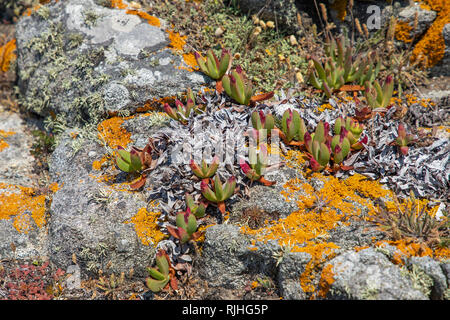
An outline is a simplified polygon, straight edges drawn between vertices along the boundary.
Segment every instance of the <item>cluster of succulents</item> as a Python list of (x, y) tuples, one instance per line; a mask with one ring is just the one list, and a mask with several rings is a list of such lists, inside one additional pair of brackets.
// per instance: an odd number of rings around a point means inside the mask
[(176, 224), (177, 228), (170, 226), (166, 227), (169, 233), (175, 238), (179, 240), (181, 244), (183, 244), (191, 240), (196, 240), (201, 236), (201, 232), (197, 232), (197, 228), (198, 226), (196, 217), (191, 211), (189, 206), (186, 211), (177, 213), (176, 218)]
[(325, 48), (325, 52), (327, 57), (324, 66), (318, 59), (314, 57), (312, 59), (314, 66), (314, 71), (310, 73), (309, 82), (316, 88), (324, 91), (328, 98), (331, 97), (333, 90), (337, 90), (348, 83), (355, 83), (361, 86), (374, 81), (381, 67), (381, 63), (375, 52), (373, 52), (364, 56), (360, 55), (354, 60), (354, 48), (346, 37), (342, 36), (338, 39), (328, 38)]
[(225, 201), (229, 199), (234, 193), (236, 188), (236, 178), (233, 176), (229, 178), (223, 183), (217, 174), (209, 183), (205, 180), (202, 180), (200, 188), (201, 188), (201, 192), (205, 199), (212, 203), (216, 204), (220, 212), (223, 214), (225, 213)]
[(239, 163), (241, 168), (243, 172), (246, 176), (248, 178), (252, 181), (258, 181), (266, 186), (270, 186), (276, 183), (273, 181), (269, 181), (264, 178), (264, 174), (266, 170), (268, 163), (268, 156), (267, 147), (265, 143), (261, 143), (259, 148), (259, 152), (257, 154), (256, 147), (249, 147), (249, 159), (250, 165), (245, 160), (241, 158)]
[(204, 105), (197, 105), (196, 102), (195, 95), (190, 87), (187, 92), (187, 101), (185, 106), (179, 99), (175, 99), (175, 108), (173, 108), (167, 103), (164, 104), (163, 108), (167, 115), (173, 119), (183, 124), (187, 124), (187, 122), (192, 112), (194, 112), (198, 114), (204, 112)]
[(368, 105), (373, 109), (382, 108), (386, 108), (390, 103), (393, 94), (394, 84), (393, 77), (389, 75), (386, 78), (382, 88), (378, 81), (374, 81), (373, 86), (366, 82), (365, 91), (365, 95)]
[(412, 142), (414, 141), (414, 136), (411, 134), (407, 133), (405, 128), (403, 124), (401, 122), (398, 126), (398, 132), (397, 137), (395, 141), (395, 143), (398, 147), (401, 153), (406, 156), (408, 152), (409, 148), (408, 145)]
[(148, 288), (153, 292), (159, 292), (169, 285), (176, 291), (178, 287), (175, 275), (175, 271), (170, 263), (170, 259), (167, 254), (164, 250), (159, 250), (156, 255), (156, 262), (157, 268), (148, 268), (148, 270), (150, 277), (146, 279), (146, 283)]

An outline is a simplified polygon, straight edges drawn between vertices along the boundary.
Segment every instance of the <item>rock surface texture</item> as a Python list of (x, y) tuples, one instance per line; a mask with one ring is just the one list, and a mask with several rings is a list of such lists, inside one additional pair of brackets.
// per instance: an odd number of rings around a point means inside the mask
[(148, 101), (181, 93), (189, 86), (196, 88), (205, 83), (206, 79), (200, 74), (188, 72), (189, 67), (180, 56), (176, 55), (168, 48), (170, 41), (164, 22), (155, 17), (143, 18), (135, 14), (127, 14), (127, 10), (112, 9), (97, 5), (91, 0), (69, 0), (43, 7), (29, 17), (24, 17), (18, 22), (16, 31), (17, 39), (19, 84), (23, 99), (23, 104), (30, 110), (42, 116), (57, 115), (59, 121), (72, 125), (86, 121), (95, 122), (104, 117), (109, 112), (133, 112)]

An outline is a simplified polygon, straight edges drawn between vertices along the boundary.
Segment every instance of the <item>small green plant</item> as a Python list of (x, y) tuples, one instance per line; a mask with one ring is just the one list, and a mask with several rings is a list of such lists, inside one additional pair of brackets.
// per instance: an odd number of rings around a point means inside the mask
[(212, 79), (219, 80), (224, 76), (230, 66), (232, 61), (230, 51), (222, 48), (222, 52), (220, 61), (211, 49), (207, 53), (207, 59), (204, 58), (197, 52), (194, 53), (197, 63), (199, 66), (201, 71)]
[(242, 157), (240, 160), (240, 166), (243, 172), (252, 182), (256, 180), (262, 183), (266, 186), (269, 186), (275, 184), (275, 182), (266, 180), (263, 176), (266, 170), (268, 162), (268, 157), (267, 148), (265, 144), (260, 144), (260, 149), (258, 155), (256, 152), (256, 147), (249, 147), (249, 158), (250, 166)]
[(119, 146), (117, 151), (118, 155), (116, 158), (116, 163), (120, 170), (129, 173), (135, 172), (139, 172), (142, 168), (143, 165), (139, 156), (138, 151), (134, 148), (132, 148), (130, 152), (126, 151), (123, 147)]
[(186, 106), (180, 101), (177, 98), (175, 101), (176, 108), (175, 110), (168, 105), (170, 104), (165, 103), (163, 107), (164, 111), (173, 119), (183, 124), (187, 124), (190, 115), (192, 110), (193, 110), (195, 105), (194, 101), (190, 98), (188, 98), (186, 105)]
[(410, 197), (401, 204), (394, 194), (395, 211), (391, 211), (387, 209), (384, 203), (381, 204), (378, 214), (373, 221), (380, 226), (387, 235), (394, 240), (399, 240), (409, 238), (413, 238), (422, 242), (431, 247), (446, 244), (448, 245), (450, 238), (450, 232), (448, 216), (444, 215), (439, 220), (428, 212), (426, 205), (421, 205), (415, 197), (412, 191)]
[(283, 114), (281, 121), (281, 137), (286, 144), (293, 145), (301, 145), (304, 141), (304, 136), (307, 131), (304, 121), (296, 110), (287, 109)]
[(178, 288), (174, 270), (171, 266), (170, 259), (167, 254), (164, 250), (160, 249), (156, 255), (156, 262), (157, 268), (149, 268), (147, 269), (149, 273), (150, 277), (146, 279), (146, 285), (151, 291), (155, 293), (159, 292), (165, 288), (169, 283), (173, 290), (177, 290)]
[(332, 37), (328, 37), (325, 47), (325, 52), (327, 57), (324, 66), (317, 58), (312, 57), (314, 68), (309, 77), (309, 82), (316, 88), (324, 91), (328, 98), (330, 98), (333, 90), (338, 90), (347, 83), (356, 83), (361, 86), (367, 83), (369, 84), (374, 81), (381, 67), (381, 62), (377, 57), (375, 51), (365, 56), (359, 55), (353, 62), (354, 48), (345, 36), (342, 36), (336, 40)]
[(251, 119), (252, 125), (255, 130), (266, 130), (267, 134), (269, 135), (272, 129), (274, 129), (275, 123), (274, 119), (271, 113), (266, 115), (262, 110), (258, 110), (260, 111), (253, 111), (251, 115)]
[(361, 134), (364, 129), (364, 125), (360, 124), (355, 120), (350, 117), (345, 117), (345, 120), (342, 116), (336, 119), (334, 126), (334, 135), (340, 135), (342, 130), (345, 130), (344, 135), (348, 140), (352, 149), (355, 150), (359, 150), (363, 148), (363, 144), (367, 144), (368, 139), (366, 135), (360, 142)]
[(216, 156), (215, 156), (212, 161), (210, 165), (208, 165), (204, 159), (202, 160), (201, 167), (196, 163), (195, 163), (194, 159), (191, 159), (190, 164), (190, 166), (193, 172), (198, 178), (207, 180), (215, 174), (219, 166), (220, 161), (218, 157)]
[(193, 213), (196, 218), (200, 218), (204, 217), (207, 206), (207, 204), (201, 202), (200, 204), (196, 204), (193, 197), (189, 194), (187, 192), (185, 196), (186, 198), (186, 205), (189, 210)]
[(228, 96), (229, 96), (237, 102), (242, 105), (249, 105), (252, 97), (253, 92), (252, 85), (250, 80), (248, 80), (241, 67), (237, 66), (229, 75), (224, 75), (222, 79), (222, 84), (224, 89)]
[(234, 193), (236, 188), (236, 177), (231, 177), (223, 184), (218, 175), (216, 174), (215, 178), (211, 182), (212, 190), (206, 180), (202, 180), (201, 185), (201, 192), (204, 197), (209, 201), (216, 204), (219, 210), (223, 215), (225, 212), (225, 206), (224, 201), (231, 197)]
[(398, 147), (401, 153), (406, 156), (408, 152), (409, 148), (408, 145), (414, 141), (414, 136), (411, 134), (407, 133), (405, 128), (403, 124), (401, 122), (398, 126), (398, 132), (397, 137), (395, 141), (395, 143)]
[(368, 83), (366, 83), (365, 88), (365, 96), (368, 104), (372, 109), (381, 108), (386, 108), (390, 103), (391, 98), (393, 93), (394, 85), (393, 77), (390, 75), (388, 75), (382, 88), (378, 81), (374, 81), (373, 87)]
[(179, 239), (180, 243), (183, 244), (191, 240), (196, 240), (201, 236), (201, 232), (196, 232), (198, 227), (197, 222), (195, 215), (191, 212), (189, 208), (184, 212), (179, 212), (176, 216), (176, 221), (177, 229), (171, 226), (167, 226), (168, 232), (177, 239)]
[(330, 98), (333, 90), (337, 90), (347, 83), (355, 83), (361, 86), (367, 83), (372, 83), (380, 71), (381, 63), (375, 52), (370, 53), (365, 56), (359, 55), (353, 62), (354, 49), (347, 37), (343, 36), (336, 40), (332, 37), (328, 37), (325, 47), (325, 53), (327, 57), (324, 65), (315, 57), (311, 58), (314, 65), (314, 71), (310, 73), (309, 82), (316, 88), (324, 91), (328, 98)]

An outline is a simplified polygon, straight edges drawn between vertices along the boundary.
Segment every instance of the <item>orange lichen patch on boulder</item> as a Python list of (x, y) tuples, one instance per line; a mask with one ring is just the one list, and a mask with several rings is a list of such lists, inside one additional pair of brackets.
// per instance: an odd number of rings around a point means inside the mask
[(319, 286), (319, 290), (317, 294), (318, 298), (325, 298), (327, 294), (335, 280), (334, 277), (333, 267), (331, 264), (327, 264), (322, 270), (321, 279), (320, 277)]
[(31, 14), (32, 14), (39, 9), (40, 9), (41, 5), (42, 4), (38, 4), (36, 5), (31, 8), (29, 8), (23, 12), (22, 16), (31, 16)]
[(161, 24), (160, 20), (156, 17), (152, 16), (145, 12), (137, 10), (128, 10), (127, 9), (126, 14), (131, 14), (136, 15), (146, 20), (149, 24), (153, 26), (160, 27), (161, 25)]
[(171, 105), (175, 103), (176, 96), (167, 96), (169, 97), (157, 98), (153, 98), (153, 100), (150, 100), (145, 103), (142, 107), (138, 107), (136, 111), (139, 112), (144, 112), (157, 110), (161, 110), (165, 103)]
[(135, 228), (136, 233), (142, 244), (147, 246), (151, 244), (155, 247), (162, 240), (168, 236), (160, 231), (157, 220), (161, 214), (158, 210), (153, 211), (157, 206), (157, 202), (151, 202), (149, 205), (152, 211), (148, 211), (145, 207), (138, 210), (137, 214), (130, 219), (124, 223), (133, 223)]
[(406, 43), (410, 43), (413, 39), (412, 35), (411, 34), (413, 27), (408, 22), (404, 21), (397, 21), (396, 25), (395, 26), (395, 36), (397, 40), (402, 41)]
[(410, 106), (414, 104), (419, 103), (422, 107), (426, 108), (430, 106), (435, 106), (435, 104), (432, 100), (428, 98), (424, 99), (420, 99), (416, 96), (412, 94), (407, 94), (405, 95), (406, 101), (406, 103)]
[(15, 53), (14, 52), (16, 49), (16, 39), (12, 39), (5, 44), (1, 47), (0, 48), (0, 70), (3, 72), (7, 72), (9, 69), (12, 61), (14, 61), (17, 57)]
[(14, 218), (13, 225), (19, 233), (27, 233), (34, 229), (33, 222), (40, 229), (46, 222), (45, 216), (46, 208), (46, 195), (37, 195), (34, 189), (17, 185), (11, 185), (0, 183), (0, 219), (7, 219)]
[(199, 68), (197, 62), (193, 53), (185, 53), (184, 55), (183, 53), (183, 58), (186, 64), (190, 66), (193, 70), (198, 70)]
[(103, 121), (97, 126), (98, 134), (99, 139), (106, 142), (111, 149), (115, 149), (119, 146), (126, 148), (126, 147), (131, 141), (131, 134), (126, 129), (122, 127), (124, 121), (133, 118), (131, 117), (113, 117)]
[(423, 0), (422, 2), (425, 8), (430, 9), (437, 12), (437, 17), (420, 41), (414, 47), (411, 57), (411, 61), (420, 63), (426, 67), (431, 67), (437, 64), (444, 57), (445, 51), (445, 43), (442, 32), (445, 25), (450, 23), (450, 2), (447, 0)]
[[(320, 173), (312, 173), (308, 179), (313, 179), (323, 182), (323, 187), (317, 192), (308, 182), (304, 182), (298, 178), (291, 179), (283, 185), (283, 189), (281, 193), (287, 201), (295, 201), (299, 209), (285, 218), (269, 222), (266, 227), (254, 230), (246, 226), (241, 227), (241, 232), (254, 236), (257, 241), (265, 241), (276, 238), (280, 245), (290, 245), (293, 252), (308, 252), (312, 257), (300, 279), (301, 286), (304, 292), (312, 293), (315, 289), (313, 280), (325, 262), (332, 258), (339, 246), (330, 242), (324, 242), (328, 237), (328, 233), (340, 223), (345, 225), (349, 218), (361, 215), (362, 211), (360, 207), (364, 207), (368, 209), (367, 215), (374, 215), (377, 211), (371, 200), (391, 195), (391, 191), (387, 190), (378, 181), (366, 181), (364, 176), (357, 174), (344, 180), (338, 179), (332, 176), (325, 176)], [(326, 200), (329, 204), (319, 209), (315, 209), (314, 205), (318, 197)]]
[(12, 131), (8, 131), (0, 130), (0, 152), (9, 147), (9, 145), (4, 139), (10, 136), (15, 134), (16, 133)]
[(169, 46), (172, 51), (177, 54), (181, 53), (185, 63), (190, 67), (188, 68), (182, 66), (178, 67), (181, 69), (185, 69), (189, 71), (192, 71), (198, 69), (198, 65), (195, 58), (194, 54), (190, 53), (183, 53), (183, 50), (186, 43), (186, 40), (187, 36), (182, 36), (178, 33), (172, 30), (167, 30), (170, 42)]
[(304, 166), (306, 162), (305, 155), (304, 153), (298, 150), (290, 149), (290, 151), (289, 149), (285, 155), (281, 152), (279, 152), (280, 155), (283, 159), (288, 167), (293, 168), (300, 168)]
[(122, 0), (111, 0), (110, 3), (111, 3), (111, 7), (113, 8), (122, 9), (126, 9), (128, 7), (125, 3), (124, 4)]
[(326, 109), (332, 110), (333, 109), (334, 109), (332, 105), (328, 103), (327, 104), (323, 104), (320, 106), (319, 106), (317, 110), (320, 112), (322, 112)]
[(398, 249), (394, 254), (392, 258), (392, 263), (402, 265), (406, 263), (407, 259), (413, 256), (420, 257), (427, 256), (434, 257), (433, 250), (424, 244), (415, 242), (411, 239), (402, 239), (395, 241), (388, 241), (384, 240), (382, 241), (378, 241), (374, 246), (383, 248), (387, 244), (388, 244), (397, 248)]

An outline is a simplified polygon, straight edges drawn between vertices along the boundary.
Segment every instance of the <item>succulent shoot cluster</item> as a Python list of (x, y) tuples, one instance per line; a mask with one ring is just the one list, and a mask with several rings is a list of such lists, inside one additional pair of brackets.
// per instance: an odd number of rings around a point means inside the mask
[(310, 72), (309, 81), (315, 88), (324, 91), (328, 98), (330, 98), (333, 90), (338, 90), (347, 83), (355, 83), (361, 86), (374, 81), (381, 67), (381, 63), (375, 52), (365, 55), (359, 55), (353, 61), (354, 49), (349, 41), (346, 37), (342, 36), (338, 39), (328, 38), (325, 48), (325, 52), (327, 57), (324, 66), (318, 59), (313, 57), (314, 71)]
[(252, 97), (253, 91), (251, 82), (247, 78), (240, 66), (238, 66), (228, 75), (224, 75), (222, 79), (222, 84), (224, 89), (228, 96), (229, 96), (237, 102), (242, 105), (249, 105)]
[(229, 68), (231, 64), (232, 60), (231, 55), (229, 50), (223, 49), (221, 54), (220, 61), (211, 49), (207, 53), (206, 59), (204, 58), (197, 52), (194, 53), (197, 63), (199, 66), (201, 71), (205, 74), (211, 78), (215, 80), (220, 80), (225, 74)]
[(394, 84), (393, 78), (391, 75), (387, 76), (382, 88), (378, 81), (373, 82), (373, 87), (368, 83), (366, 83), (365, 90), (365, 95), (368, 105), (373, 109), (382, 108), (386, 108), (390, 103), (393, 94)]
[(224, 202), (228, 199), (234, 194), (236, 187), (236, 178), (233, 176), (228, 179), (225, 183), (222, 182), (217, 174), (214, 179), (210, 179), (210, 184), (206, 179), (202, 180), (200, 188), (201, 188), (201, 192), (205, 199), (211, 202), (216, 204), (220, 212), (223, 214), (225, 213), (225, 206)]
[(175, 108), (171, 108), (169, 104), (165, 103), (163, 107), (164, 111), (173, 119), (183, 124), (187, 124), (190, 115), (193, 111), (198, 114), (204, 112), (205, 105), (196, 105), (196, 101), (195, 96), (190, 88), (189, 88), (187, 92), (187, 101), (185, 106), (180, 100), (176, 99), (175, 102)]
[(259, 152), (257, 153), (256, 147), (249, 147), (249, 159), (250, 165), (245, 160), (241, 158), (239, 163), (242, 170), (245, 175), (252, 181), (258, 181), (262, 183), (267, 186), (275, 184), (275, 182), (266, 180), (263, 176), (266, 170), (268, 162), (268, 156), (267, 147), (265, 143), (261, 143), (259, 147)]
[(175, 290), (179, 289), (178, 288), (177, 283), (175, 275), (175, 270), (171, 267), (170, 260), (167, 254), (164, 250), (159, 250), (156, 255), (156, 262), (157, 268), (148, 268), (148, 270), (150, 277), (146, 279), (146, 283), (148, 288), (153, 292), (158, 292), (164, 289), (170, 282), (170, 286)]
[(409, 150), (408, 145), (414, 140), (414, 136), (411, 134), (407, 133), (405, 128), (403, 124), (400, 123), (398, 126), (398, 130), (397, 137), (394, 143), (398, 146), (401, 153), (406, 156)]
[(177, 229), (171, 226), (167, 226), (168, 231), (174, 238), (179, 239), (180, 243), (183, 244), (189, 241), (198, 239), (201, 235), (201, 233), (196, 231), (198, 226), (196, 217), (191, 211), (189, 206), (185, 212), (179, 212), (176, 216), (176, 223)]

